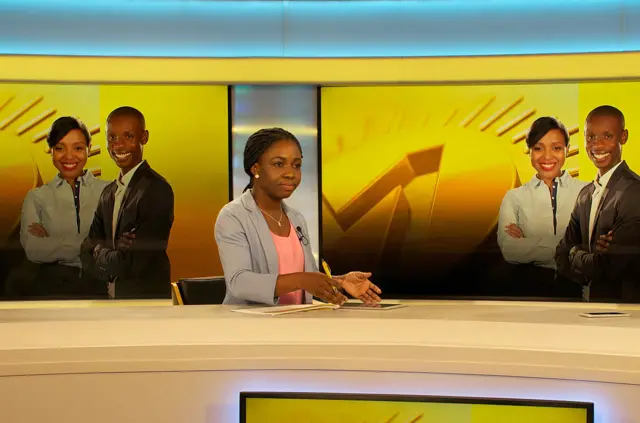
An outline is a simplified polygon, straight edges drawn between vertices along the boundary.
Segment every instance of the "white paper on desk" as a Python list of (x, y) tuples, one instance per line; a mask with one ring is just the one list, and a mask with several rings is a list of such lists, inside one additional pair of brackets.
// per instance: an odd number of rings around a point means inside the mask
[(232, 310), (234, 312), (263, 315), (279, 315), (303, 312), (318, 310), (331, 310), (339, 308), (340, 306), (332, 304), (320, 303), (322, 304), (300, 304), (280, 306), (276, 306), (253, 308), (236, 309)]

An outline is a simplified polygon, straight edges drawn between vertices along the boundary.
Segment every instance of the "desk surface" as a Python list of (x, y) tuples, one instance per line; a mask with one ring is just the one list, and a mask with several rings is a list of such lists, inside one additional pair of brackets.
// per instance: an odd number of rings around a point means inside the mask
[(581, 311), (604, 309), (625, 310), (624, 306), (577, 304), (424, 301), (408, 303), (410, 307), (383, 311), (359, 311), (349, 310), (319, 311), (279, 316), (258, 316), (231, 312), (236, 306), (160, 306), (152, 304), (131, 306), (65, 307), (0, 309), (0, 376), (36, 374), (155, 371), (283, 369), (368, 370), (505, 375), (640, 384), (640, 311), (630, 306), (632, 317), (609, 319), (586, 319), (578, 316)]

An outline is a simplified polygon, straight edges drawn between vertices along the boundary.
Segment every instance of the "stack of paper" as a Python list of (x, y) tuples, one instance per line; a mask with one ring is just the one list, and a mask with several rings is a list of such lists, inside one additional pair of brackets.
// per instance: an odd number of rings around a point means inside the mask
[(231, 311), (242, 313), (264, 315), (279, 315), (303, 312), (318, 310), (333, 310), (339, 308), (339, 305), (320, 303), (314, 304), (289, 305), (281, 306), (276, 306), (253, 308), (236, 309)]

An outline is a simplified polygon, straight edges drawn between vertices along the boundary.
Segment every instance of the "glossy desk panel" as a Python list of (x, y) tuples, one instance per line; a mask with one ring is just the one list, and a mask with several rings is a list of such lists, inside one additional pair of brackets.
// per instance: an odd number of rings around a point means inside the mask
[[(238, 395), (241, 390), (331, 392), (394, 393), (545, 399), (595, 402), (596, 422), (631, 422), (640, 412), (640, 313), (637, 307), (631, 307), (632, 317), (616, 319), (587, 319), (577, 316), (582, 311), (617, 309), (616, 305), (522, 303), (426, 302), (408, 303), (410, 307), (382, 312), (324, 311), (276, 317), (251, 316), (232, 312), (229, 306), (176, 306), (60, 308), (0, 310), (0, 415), (4, 421), (37, 420), (63, 411), (65, 397), (83, 398), (65, 416), (70, 423), (85, 421), (107, 422), (116, 417), (135, 414), (138, 421), (176, 421), (235, 422), (238, 415)], [(101, 414), (94, 410), (106, 407), (114, 414)], [(157, 401), (171, 391), (172, 401)], [(41, 407), (26, 407), (37, 402)], [(29, 397), (16, 392), (30, 392)]]

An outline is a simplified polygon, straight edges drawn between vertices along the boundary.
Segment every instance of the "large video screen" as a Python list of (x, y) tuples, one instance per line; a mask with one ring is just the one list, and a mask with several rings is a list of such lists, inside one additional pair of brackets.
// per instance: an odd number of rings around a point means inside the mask
[(589, 111), (600, 105), (614, 105), (625, 114), (630, 141), (624, 146), (623, 157), (632, 170), (640, 170), (640, 143), (633, 141), (640, 121), (640, 106), (634, 99), (640, 92), (640, 82), (574, 83), (478, 85), (324, 87), (321, 91), (322, 188), (322, 256), (337, 274), (358, 270), (373, 272), (372, 280), (381, 287), (386, 297), (491, 297), (546, 296), (534, 289), (525, 293), (520, 284), (508, 277), (496, 238), (500, 205), (507, 191), (527, 183), (535, 174), (524, 140), (532, 122), (543, 116), (554, 116), (564, 123), (571, 137), (564, 169), (576, 179), (591, 182), (597, 171), (585, 153), (583, 123)]
[(174, 191), (174, 221), (167, 251), (171, 265), (172, 280), (184, 277), (220, 275), (222, 270), (218, 258), (212, 227), (218, 212), (228, 200), (229, 173), (228, 158), (228, 98), (226, 86), (190, 85), (37, 84), (14, 83), (0, 83), (0, 142), (5, 152), (0, 159), (0, 176), (6, 183), (0, 189), (0, 268), (0, 298), (4, 279), (18, 275), (15, 271), (26, 261), (19, 239), (19, 227), (23, 202), (28, 192), (52, 181), (57, 174), (46, 141), (48, 130), (56, 119), (63, 116), (74, 116), (85, 122), (93, 136), (87, 167), (97, 178), (114, 182), (120, 170), (108, 154), (105, 130), (106, 118), (111, 111), (121, 106), (132, 106), (144, 113), (150, 141), (144, 146), (143, 157), (153, 169), (168, 181)]
[(241, 393), (240, 423), (279, 423), (288, 422), (311, 423), (420, 423), (435, 422), (458, 423), (593, 423), (594, 417), (594, 407), (592, 403), (583, 403), (555, 401), (442, 397), (428, 397), (385, 395), (322, 394), (293, 393)]

